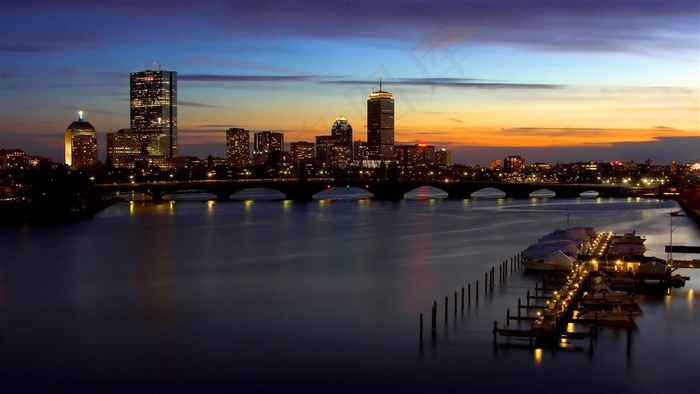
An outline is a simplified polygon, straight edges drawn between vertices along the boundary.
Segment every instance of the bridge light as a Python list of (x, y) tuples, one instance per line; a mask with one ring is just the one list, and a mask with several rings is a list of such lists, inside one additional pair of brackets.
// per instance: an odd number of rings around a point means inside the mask
[(328, 190), (329, 189), (332, 187), (329, 183), (327, 186)]
[(347, 187), (349, 190), (350, 186), (351, 185), (346, 185), (346, 189)]

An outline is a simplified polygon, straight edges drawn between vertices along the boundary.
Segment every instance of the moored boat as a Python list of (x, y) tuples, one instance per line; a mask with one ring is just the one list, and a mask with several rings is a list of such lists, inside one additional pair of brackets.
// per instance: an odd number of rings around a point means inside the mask
[(627, 292), (614, 290), (605, 284), (595, 286), (592, 293), (585, 292), (579, 302), (584, 305), (607, 303), (614, 303), (624, 305), (635, 305), (642, 301), (645, 295), (635, 294), (628, 294)]
[(586, 320), (609, 321), (633, 321), (637, 316), (641, 315), (641, 311), (630, 308), (621, 308), (619, 304), (615, 304), (610, 308), (599, 310), (583, 310), (577, 315), (577, 319)]

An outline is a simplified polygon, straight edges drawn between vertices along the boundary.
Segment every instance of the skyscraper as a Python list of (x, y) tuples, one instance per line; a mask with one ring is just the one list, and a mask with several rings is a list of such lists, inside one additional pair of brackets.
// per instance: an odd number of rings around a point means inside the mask
[(258, 165), (266, 163), (269, 155), (272, 152), (279, 151), (283, 151), (284, 147), (284, 135), (280, 132), (265, 131), (254, 133), (254, 141), (253, 164)]
[(382, 91), (380, 82), (380, 89), (369, 94), (367, 102), (367, 145), (371, 159), (386, 161), (395, 161), (394, 134), (394, 101), (392, 92)]
[(230, 165), (238, 168), (242, 168), (248, 166), (250, 161), (250, 142), (249, 131), (241, 128), (231, 128), (226, 131), (226, 149), (227, 159)]
[(130, 115), (132, 132), (143, 135), (144, 143), (148, 154), (170, 157), (177, 157), (177, 73), (158, 69), (130, 73)]
[(331, 135), (336, 138), (337, 143), (351, 145), (353, 140), (352, 127), (345, 116), (341, 115), (335, 121), (331, 129)]
[(83, 112), (80, 111), (77, 121), (72, 122), (65, 131), (65, 163), (71, 168), (75, 169), (83, 167), (88, 167), (94, 164), (98, 161), (98, 148), (95, 128), (88, 122), (83, 120)]

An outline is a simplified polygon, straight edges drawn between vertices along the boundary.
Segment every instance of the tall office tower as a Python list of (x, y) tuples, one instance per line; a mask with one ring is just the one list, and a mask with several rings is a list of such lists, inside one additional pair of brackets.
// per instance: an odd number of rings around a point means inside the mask
[(309, 142), (305, 141), (299, 141), (290, 143), (290, 161), (291, 165), (296, 166), (302, 161), (306, 161), (310, 162), (314, 157), (314, 143)]
[(118, 168), (135, 168), (135, 158), (143, 154), (143, 135), (134, 133), (129, 129), (121, 129), (114, 133), (107, 133), (107, 154), (113, 167)]
[(393, 94), (382, 90), (380, 80), (380, 89), (369, 94), (367, 102), (367, 143), (370, 153), (370, 157), (375, 160), (390, 161), (395, 161), (394, 134), (394, 103)]
[(331, 135), (337, 138), (337, 143), (351, 145), (353, 140), (352, 127), (345, 116), (341, 115), (335, 121), (331, 129)]
[(170, 157), (177, 157), (177, 73), (172, 71), (166, 71), (158, 69), (130, 73), (130, 115), (132, 132), (143, 135), (145, 147), (148, 154)]
[(83, 112), (80, 111), (77, 121), (72, 122), (65, 131), (65, 163), (71, 168), (75, 169), (83, 167), (88, 167), (94, 164), (98, 161), (98, 147), (95, 128), (88, 122), (83, 120)]
[(258, 165), (265, 164), (270, 153), (276, 151), (284, 151), (284, 142), (283, 133), (279, 132), (265, 131), (254, 133), (254, 141), (253, 164)]
[(248, 166), (250, 162), (250, 140), (249, 131), (241, 128), (231, 128), (226, 131), (226, 149), (227, 159), (230, 165), (238, 168), (242, 168)]

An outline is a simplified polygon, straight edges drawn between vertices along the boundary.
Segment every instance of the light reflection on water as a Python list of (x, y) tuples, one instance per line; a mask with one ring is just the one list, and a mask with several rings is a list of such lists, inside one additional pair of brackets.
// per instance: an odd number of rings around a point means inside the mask
[[(503, 323), (508, 307), (513, 315), (518, 301), (542, 277), (515, 271), (494, 290), (484, 293), (484, 274), (552, 230), (569, 226), (593, 226), (599, 231), (631, 232), (647, 236), (647, 245), (657, 256), (669, 239), (668, 211), (677, 208), (674, 202), (641, 199), (625, 200), (603, 198), (511, 200), (496, 197), (457, 201), (428, 197), (392, 202), (338, 198), (304, 202), (248, 200), (227, 202), (199, 201), (130, 202), (113, 206), (89, 221), (54, 227), (1, 228), (0, 247), (7, 253), (0, 263), (3, 297), (3, 373), (29, 378), (133, 382), (192, 384), (219, 379), (232, 388), (251, 390), (290, 387), (303, 391), (456, 391), (467, 387), (481, 391), (538, 391), (556, 389), (573, 380), (587, 382), (566, 391), (581, 392), (599, 389), (627, 392), (657, 392), (690, 387), (699, 382), (695, 369), (700, 361), (697, 296), (700, 283), (698, 270), (680, 270), (681, 274), (693, 278), (685, 287), (672, 290), (672, 296), (650, 295), (644, 301), (628, 359), (625, 329), (602, 329), (592, 357), (588, 355), (586, 341), (571, 344), (568, 350), (503, 348), (494, 353), (490, 330), (495, 319)], [(699, 230), (686, 219), (678, 218), (673, 244), (698, 244)], [(421, 313), (428, 328), (433, 300), (439, 302), (438, 327), (434, 342), (428, 330), (419, 341), (418, 318)], [(453, 293), (471, 285), (471, 303), (454, 315)], [(444, 297), (449, 296), (448, 322), (444, 321)], [(482, 282), (476, 302), (475, 281)], [(525, 322), (510, 322), (510, 326), (528, 326)], [(659, 374), (677, 379), (658, 379)]]

